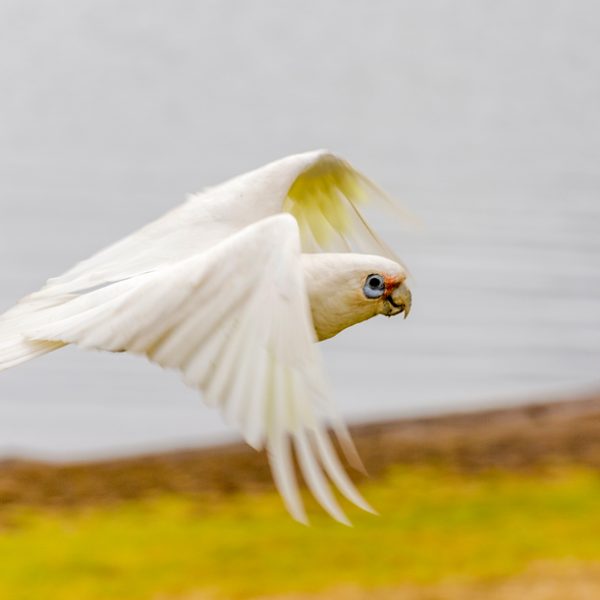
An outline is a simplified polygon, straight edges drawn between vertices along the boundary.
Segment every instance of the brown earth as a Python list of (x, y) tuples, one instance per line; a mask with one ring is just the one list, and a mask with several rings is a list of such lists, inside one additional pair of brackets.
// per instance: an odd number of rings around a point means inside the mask
[[(425, 418), (390, 421), (354, 426), (352, 432), (360, 454), (371, 477), (380, 477), (393, 464), (441, 464), (460, 471), (472, 472), (493, 469), (530, 470), (563, 463), (585, 465), (600, 469), (600, 393), (586, 398), (498, 410)], [(241, 491), (271, 490), (273, 486), (265, 456), (240, 443), (221, 446), (97, 462), (59, 465), (21, 460), (0, 461), (0, 507), (19, 505), (68, 506), (107, 503), (167, 492), (191, 495), (210, 493), (218, 495)]]

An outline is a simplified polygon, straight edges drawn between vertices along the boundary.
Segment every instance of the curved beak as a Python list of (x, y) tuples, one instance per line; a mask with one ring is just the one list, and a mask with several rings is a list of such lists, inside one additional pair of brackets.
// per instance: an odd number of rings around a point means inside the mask
[(395, 310), (393, 314), (397, 314), (404, 313), (404, 318), (406, 318), (410, 312), (412, 303), (412, 295), (410, 290), (404, 282), (394, 289), (387, 299), (389, 303)]

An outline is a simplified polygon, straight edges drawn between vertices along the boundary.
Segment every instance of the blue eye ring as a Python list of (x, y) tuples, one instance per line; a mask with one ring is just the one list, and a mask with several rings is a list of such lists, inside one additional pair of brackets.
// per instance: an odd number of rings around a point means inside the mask
[(365, 283), (363, 287), (363, 292), (366, 297), (370, 299), (375, 299), (379, 298), (384, 294), (385, 288), (385, 282), (383, 276), (376, 274), (371, 274), (366, 277)]

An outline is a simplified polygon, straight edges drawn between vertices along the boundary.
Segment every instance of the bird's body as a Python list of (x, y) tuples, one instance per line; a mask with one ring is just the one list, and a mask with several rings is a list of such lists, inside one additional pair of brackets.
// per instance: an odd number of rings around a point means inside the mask
[[(346, 431), (331, 405), (314, 341), (332, 337), (345, 328), (379, 314), (390, 316), (411, 310), (405, 270), (367, 224), (358, 207), (370, 195), (388, 203), (377, 188), (345, 162), (326, 151), (317, 151), (285, 158), (191, 197), (182, 206), (54, 279), (0, 317), (0, 371), (71, 343), (87, 348), (143, 354), (159, 365), (180, 370), (186, 383), (202, 391), (207, 404), (219, 406), (228, 419), (239, 426), (246, 440), (257, 449), (266, 445), (277, 486), (294, 518), (305, 520), (292, 467), (290, 438), (308, 486), (324, 507), (338, 520), (346, 520), (329, 488), (325, 473), (351, 501), (369, 510), (339, 464), (324, 427), (332, 425), (350, 458), (356, 458)], [(352, 248), (369, 254), (353, 254)]]

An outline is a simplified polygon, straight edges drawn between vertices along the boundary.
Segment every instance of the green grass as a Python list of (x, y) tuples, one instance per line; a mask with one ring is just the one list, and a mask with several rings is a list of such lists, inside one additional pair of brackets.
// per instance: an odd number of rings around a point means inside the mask
[(600, 477), (592, 471), (569, 469), (528, 476), (515, 474), (457, 475), (445, 469), (399, 468), (385, 479), (364, 487), (364, 493), (383, 516), (376, 517), (348, 508), (354, 528), (336, 525), (311, 504), (312, 527), (299, 526), (286, 515), (276, 494), (244, 495), (217, 500), (169, 497), (77, 511), (54, 513), (22, 509), (3, 512), (0, 536), (0, 598), (10, 600), (50, 599), (55, 600), (138, 600), (174, 596), (195, 590), (208, 590), (226, 598), (244, 598), (260, 594), (293, 590), (312, 591), (350, 583), (370, 587), (408, 583), (431, 584), (445, 580), (468, 581), (508, 576), (539, 560), (573, 560), (600, 561)]

